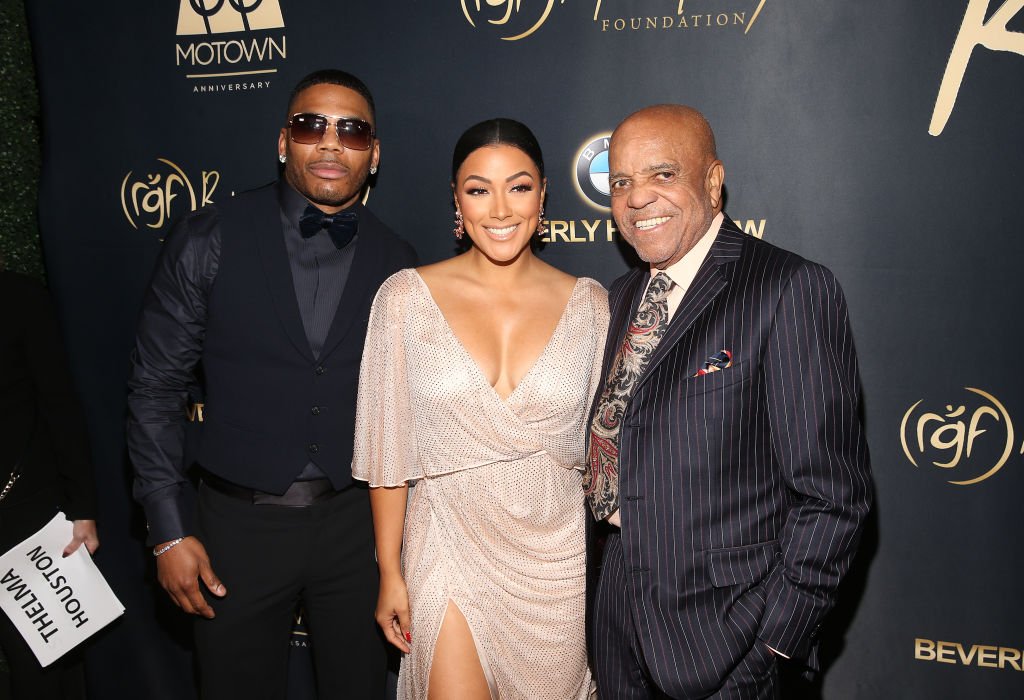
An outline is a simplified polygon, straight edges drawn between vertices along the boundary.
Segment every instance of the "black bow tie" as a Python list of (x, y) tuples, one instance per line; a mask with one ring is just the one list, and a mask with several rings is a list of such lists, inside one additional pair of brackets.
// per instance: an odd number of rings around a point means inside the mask
[(351, 242), (358, 230), (358, 214), (354, 211), (350, 210), (339, 212), (335, 214), (326, 214), (313, 205), (308, 205), (299, 221), (299, 229), (303, 238), (311, 238), (322, 230), (326, 230), (337, 248), (341, 249)]

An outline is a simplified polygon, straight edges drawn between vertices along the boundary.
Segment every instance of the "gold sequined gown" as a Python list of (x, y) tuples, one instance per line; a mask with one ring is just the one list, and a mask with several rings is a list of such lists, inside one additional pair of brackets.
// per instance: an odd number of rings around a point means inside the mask
[(592, 684), (585, 653), (584, 604), (585, 583), (584, 500), (581, 484), (587, 415), (599, 378), (601, 355), (608, 323), (607, 293), (596, 280), (580, 278), (544, 351), (508, 398), (503, 401), (453, 333), (418, 272), (404, 269), (383, 283), (372, 308), (360, 377), (353, 475), (373, 486), (394, 486), (413, 481), (403, 543), (403, 567), (412, 609), (412, 651), (401, 660), (398, 698), (425, 699), (434, 644), (449, 600), (455, 603), (468, 621), (493, 698), (504, 700), (569, 700), (588, 698)]

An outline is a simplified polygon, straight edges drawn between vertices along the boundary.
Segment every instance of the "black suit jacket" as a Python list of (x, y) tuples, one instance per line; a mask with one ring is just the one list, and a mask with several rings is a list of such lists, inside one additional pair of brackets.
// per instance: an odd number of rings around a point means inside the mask
[(319, 357), (313, 355), (303, 327), (281, 227), (277, 186), (270, 185), (193, 213), (176, 226), (166, 242), (140, 317), (129, 395), (128, 445), (136, 472), (135, 495), (144, 506), (150, 526), (150, 542), (160, 542), (190, 533), (194, 491), (185, 473), (184, 441), (185, 401), (193, 388), (195, 368), (201, 359), (206, 386), (204, 420), (197, 458), (203, 468), (237, 485), (282, 494), (308, 461), (314, 461), (339, 489), (351, 483), (351, 453), (359, 365), (371, 303), (381, 282), (396, 271), (415, 263), (414, 251), (362, 206), (354, 259), (332, 324)]
[[(96, 519), (96, 504), (94, 478), (85, 424), (69, 370), (54, 310), (46, 292), (40, 284), (22, 275), (1, 271), (0, 276), (0, 491), (6, 484), (15, 462), (21, 460), (20, 477), (0, 505), (0, 541), (13, 545), (45, 522), (59, 507), (69, 519)], [(20, 521), (30, 503), (34, 522), (11, 523), (8, 519), (18, 509)]]
[[(845, 301), (838, 283), (827, 269), (744, 234), (727, 218), (625, 409), (619, 447), (621, 534), (631, 605), (644, 658), (657, 685), (674, 697), (703, 697), (718, 688), (757, 639), (788, 656), (808, 659), (822, 618), (833, 605), (835, 591), (853, 556), (872, 493), (867, 449), (859, 418), (859, 376)], [(634, 270), (610, 287), (611, 323), (604, 361), (605, 377), (650, 276), (647, 270)], [(710, 356), (723, 350), (733, 353), (731, 368), (695, 377)]]

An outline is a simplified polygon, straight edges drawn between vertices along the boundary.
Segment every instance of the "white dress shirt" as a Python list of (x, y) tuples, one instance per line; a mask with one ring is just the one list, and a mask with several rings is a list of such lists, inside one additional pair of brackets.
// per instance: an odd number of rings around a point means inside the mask
[(663, 270), (652, 266), (650, 271), (652, 280), (657, 273), (665, 271), (675, 284), (668, 294), (668, 315), (670, 322), (673, 317), (688, 289), (709, 252), (717, 236), (724, 218), (724, 214), (719, 212), (712, 221), (709, 228), (697, 242), (680, 260)]

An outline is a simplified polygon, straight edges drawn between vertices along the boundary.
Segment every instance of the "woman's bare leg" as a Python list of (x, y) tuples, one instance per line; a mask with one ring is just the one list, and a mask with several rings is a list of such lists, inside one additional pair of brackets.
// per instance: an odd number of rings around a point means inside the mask
[(490, 692), (470, 629), (465, 617), (453, 601), (449, 601), (436, 642), (428, 680), (428, 700), (491, 700)]

